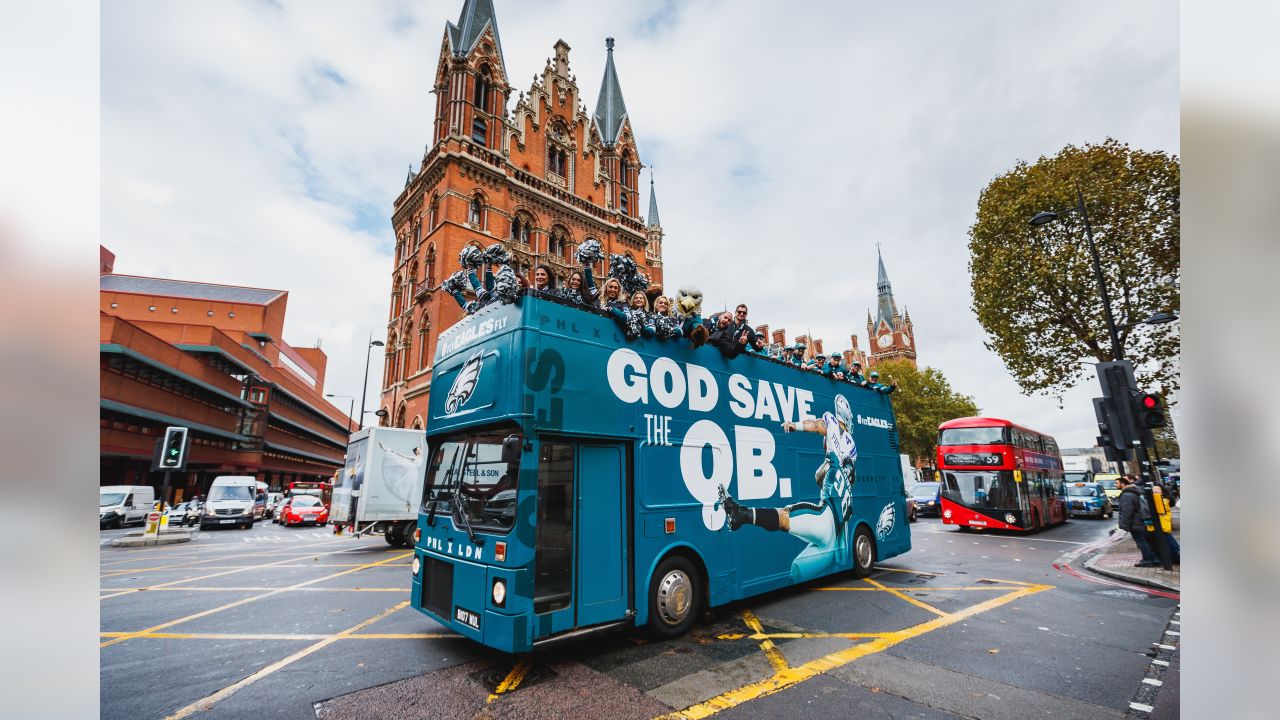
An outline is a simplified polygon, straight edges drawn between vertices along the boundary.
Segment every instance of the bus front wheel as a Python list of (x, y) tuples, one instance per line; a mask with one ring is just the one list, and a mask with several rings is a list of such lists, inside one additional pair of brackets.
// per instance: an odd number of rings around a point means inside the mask
[(699, 574), (691, 561), (680, 555), (673, 555), (666, 558), (657, 568), (652, 578), (649, 596), (649, 628), (658, 638), (668, 639), (682, 635), (691, 627), (700, 610), (702, 595)]
[(874, 566), (876, 553), (875, 544), (869, 529), (865, 526), (860, 526), (856, 532), (853, 545), (854, 549), (854, 574), (858, 579), (870, 577)]

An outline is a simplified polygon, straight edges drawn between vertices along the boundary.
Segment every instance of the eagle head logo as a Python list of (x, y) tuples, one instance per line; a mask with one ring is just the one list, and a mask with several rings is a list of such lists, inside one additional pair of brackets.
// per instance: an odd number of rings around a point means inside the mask
[(458, 373), (449, 391), (445, 401), (445, 414), (452, 414), (465, 405), (472, 396), (483, 366), (482, 352), (478, 352), (466, 361)]
[(881, 511), (876, 527), (876, 535), (879, 540), (883, 540), (891, 533), (894, 528), (896, 519), (896, 513), (893, 504), (889, 503)]

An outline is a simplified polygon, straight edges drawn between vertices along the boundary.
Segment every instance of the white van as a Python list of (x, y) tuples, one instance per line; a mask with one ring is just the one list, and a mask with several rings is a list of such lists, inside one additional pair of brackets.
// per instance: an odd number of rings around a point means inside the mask
[(155, 498), (154, 488), (147, 486), (120, 486), (100, 486), (100, 528), (111, 527), (118, 528), (128, 524), (136, 523), (145, 524), (147, 515), (152, 509)]
[(236, 526), (246, 529), (251, 528), (255, 519), (255, 499), (257, 491), (257, 482), (255, 476), (218, 476), (214, 480), (209, 490), (200, 519), (200, 529), (205, 530), (219, 526)]

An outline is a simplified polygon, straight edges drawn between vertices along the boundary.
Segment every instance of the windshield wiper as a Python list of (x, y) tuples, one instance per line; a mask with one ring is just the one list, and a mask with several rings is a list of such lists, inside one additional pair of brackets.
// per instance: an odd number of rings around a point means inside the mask
[(431, 503), (428, 513), (427, 523), (430, 528), (434, 526), (436, 512), (440, 496), (444, 486), (449, 480), (450, 476), (454, 475), (459, 457), (456, 455), (445, 475), (444, 482), (439, 485), (433, 484), (433, 491)]
[(471, 542), (476, 545), (482, 545), (483, 541), (477, 537), (472, 527), (467, 510), (463, 505), (462, 492), (462, 478), (465, 473), (466, 468), (464, 464), (463, 472), (457, 474), (455, 482), (456, 486), (454, 496), (458, 500), (454, 505), (454, 517), (461, 516), (463, 526)]

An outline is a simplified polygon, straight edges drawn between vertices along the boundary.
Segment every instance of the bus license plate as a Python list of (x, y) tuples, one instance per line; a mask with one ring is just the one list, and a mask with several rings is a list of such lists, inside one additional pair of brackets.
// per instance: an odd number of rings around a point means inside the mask
[(479, 630), (480, 624), (480, 619), (478, 614), (460, 607), (456, 607), (455, 612), (455, 619), (473, 629)]

